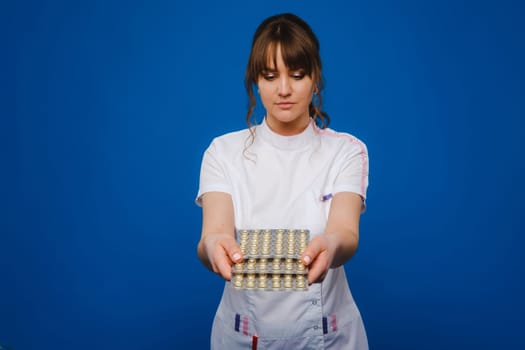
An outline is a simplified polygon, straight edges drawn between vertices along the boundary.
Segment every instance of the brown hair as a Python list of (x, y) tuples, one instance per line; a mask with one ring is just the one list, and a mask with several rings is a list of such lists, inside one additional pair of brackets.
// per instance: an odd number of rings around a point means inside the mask
[(321, 108), (322, 104), (321, 91), (323, 87), (322, 66), (319, 51), (320, 47), (318, 39), (310, 27), (304, 20), (293, 14), (286, 13), (269, 17), (262, 22), (255, 32), (252, 43), (251, 51), (245, 73), (245, 85), (249, 100), (249, 105), (246, 117), (246, 121), (251, 131), (252, 124), (251, 120), (256, 103), (256, 99), (253, 89), (264, 70), (267, 66), (268, 58), (273, 56), (274, 66), (277, 66), (276, 61), (277, 47), (280, 46), (283, 60), (286, 66), (291, 70), (303, 69), (307, 75), (313, 79), (315, 88), (313, 101), (309, 104), (309, 112), (318, 127), (325, 128), (329, 125), (330, 118)]

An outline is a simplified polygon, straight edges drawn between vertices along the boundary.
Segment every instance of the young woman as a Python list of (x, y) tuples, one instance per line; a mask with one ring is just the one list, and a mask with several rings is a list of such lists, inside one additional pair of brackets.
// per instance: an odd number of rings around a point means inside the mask
[[(214, 320), (211, 338), (211, 349), (368, 349), (367, 339), (360, 313), (351, 295), (343, 266), (354, 254), (358, 245), (360, 215), (363, 211), (368, 183), (368, 158), (366, 146), (351, 134), (336, 132), (328, 128), (329, 117), (321, 108), (322, 71), (318, 40), (308, 24), (294, 14), (281, 14), (265, 19), (255, 31), (244, 83), (251, 103), (246, 117), (249, 128), (221, 136), (213, 140), (203, 157), (197, 203), (203, 207), (202, 237), (198, 245), (198, 255), (204, 265), (226, 280), (223, 295)], [(311, 239), (300, 259), (308, 268), (308, 288), (304, 291), (291, 290), (275, 291), (235, 288), (231, 281), (233, 264), (242, 262), (244, 258), (235, 233), (242, 229), (308, 229)], [(264, 120), (256, 126), (251, 121), (256, 102), (254, 87), (258, 92), (266, 113)]]

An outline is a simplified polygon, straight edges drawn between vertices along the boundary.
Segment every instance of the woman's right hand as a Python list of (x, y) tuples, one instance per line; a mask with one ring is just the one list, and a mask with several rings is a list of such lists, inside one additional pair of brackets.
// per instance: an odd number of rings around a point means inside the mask
[(199, 248), (200, 252), (205, 254), (208, 266), (211, 270), (219, 275), (226, 280), (230, 282), (232, 275), (232, 267), (234, 263), (242, 262), (243, 258), (240, 248), (231, 234), (221, 234), (209, 233), (203, 236), (199, 244)]
[(216, 273), (226, 280), (231, 280), (232, 274), (232, 267), (234, 263), (241, 262), (243, 259), (240, 249), (235, 240), (234, 214), (233, 203), (230, 195), (223, 192), (207, 192), (201, 196), (203, 212), (203, 226), (201, 239), (198, 245), (198, 255), (203, 264), (209, 269)]

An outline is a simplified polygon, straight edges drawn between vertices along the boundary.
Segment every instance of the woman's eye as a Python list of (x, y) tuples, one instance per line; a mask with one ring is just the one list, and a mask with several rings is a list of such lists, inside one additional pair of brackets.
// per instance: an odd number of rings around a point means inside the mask
[(305, 74), (300, 72), (295, 72), (297, 73), (293, 73), (292, 77), (297, 80), (300, 80), (304, 78), (305, 76)]
[(271, 81), (275, 79), (276, 78), (275, 74), (264, 74), (263, 77), (265, 80)]

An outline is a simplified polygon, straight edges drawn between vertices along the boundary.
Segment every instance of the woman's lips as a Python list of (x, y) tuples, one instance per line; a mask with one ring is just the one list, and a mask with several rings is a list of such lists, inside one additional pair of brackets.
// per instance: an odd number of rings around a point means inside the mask
[(295, 104), (291, 102), (280, 102), (276, 104), (278, 105), (276, 106), (279, 106), (279, 108), (284, 109), (288, 109), (293, 108), (291, 107)]

